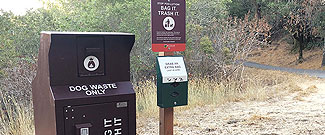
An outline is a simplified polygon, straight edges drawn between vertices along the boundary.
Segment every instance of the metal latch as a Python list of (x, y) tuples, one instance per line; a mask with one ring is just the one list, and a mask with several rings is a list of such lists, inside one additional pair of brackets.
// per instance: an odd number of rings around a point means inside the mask
[(89, 135), (89, 128), (81, 128), (80, 131), (80, 135)]

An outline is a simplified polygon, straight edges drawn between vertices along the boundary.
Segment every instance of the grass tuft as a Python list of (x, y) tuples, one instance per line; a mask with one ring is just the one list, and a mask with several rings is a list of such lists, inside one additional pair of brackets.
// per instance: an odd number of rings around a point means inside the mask
[(301, 101), (304, 101), (304, 99), (302, 98), (307, 97), (313, 93), (316, 93), (318, 88), (314, 85), (311, 86), (304, 90), (299, 91), (299, 92), (293, 99)]
[(32, 106), (31, 102), (28, 103), (16, 102), (20, 100), (18, 100), (14, 97), (1, 91), (0, 92), (0, 103), (1, 107), (0, 112), (0, 134), (3, 135), (34, 135), (33, 115)]

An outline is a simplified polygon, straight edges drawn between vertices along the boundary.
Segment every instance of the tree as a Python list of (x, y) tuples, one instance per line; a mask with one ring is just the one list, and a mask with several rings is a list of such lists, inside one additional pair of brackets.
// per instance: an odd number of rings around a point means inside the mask
[(317, 7), (318, 4), (320, 4), (318, 0), (304, 0), (300, 5), (300, 7), (298, 7), (286, 17), (287, 22), (285, 24), (285, 28), (290, 34), (294, 39), (294, 42), (295, 46), (299, 47), (299, 53), (298, 62), (303, 62), (303, 51), (305, 48), (307, 43), (311, 41), (312, 41), (315, 36), (314, 28), (316, 27), (314, 22), (315, 18), (314, 15), (319, 11)]
[(325, 4), (324, 2), (321, 6), (320, 4), (320, 12), (318, 12), (317, 16), (316, 14), (317, 18), (316, 25), (318, 26), (317, 30), (319, 31), (319, 36), (323, 38), (323, 55), (322, 66), (325, 66)]
[(226, 3), (227, 9), (229, 13), (230, 16), (235, 17), (241, 18), (241, 19), (245, 17), (245, 16), (248, 12), (252, 12), (253, 6), (252, 1), (255, 1), (256, 3), (256, 0), (232, 0)]

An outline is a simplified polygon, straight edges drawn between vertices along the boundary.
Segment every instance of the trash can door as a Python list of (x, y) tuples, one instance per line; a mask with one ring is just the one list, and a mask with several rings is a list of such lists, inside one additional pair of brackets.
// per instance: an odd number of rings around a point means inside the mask
[(72, 106), (68, 106), (64, 108), (65, 120), (65, 135), (122, 135), (128, 135), (128, 123), (129, 125), (128, 118), (128, 102), (114, 102), (110, 103), (98, 104), (90, 105)]

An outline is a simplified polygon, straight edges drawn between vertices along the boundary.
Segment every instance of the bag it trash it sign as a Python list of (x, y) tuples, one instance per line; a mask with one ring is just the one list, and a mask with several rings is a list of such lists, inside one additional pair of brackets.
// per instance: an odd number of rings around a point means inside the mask
[(186, 5), (185, 0), (151, 0), (151, 12), (152, 34), (152, 51), (157, 52), (162, 52), (181, 51), (185, 51), (186, 42), (186, 35), (185, 30), (186, 26), (185, 19), (186, 9)]

